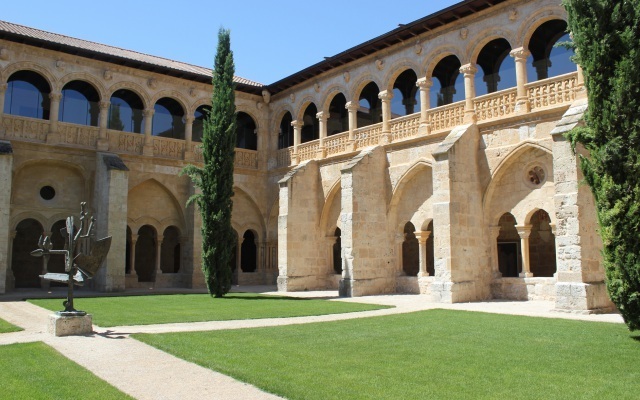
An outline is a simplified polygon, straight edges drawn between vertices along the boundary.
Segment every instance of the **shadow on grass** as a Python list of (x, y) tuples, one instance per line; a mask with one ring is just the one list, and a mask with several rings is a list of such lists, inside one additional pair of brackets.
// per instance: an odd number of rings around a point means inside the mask
[(248, 296), (228, 294), (219, 299), (227, 299), (250, 300), (313, 300), (309, 298), (285, 297), (287, 296), (276, 296), (264, 295)]
[(640, 342), (640, 335), (635, 335), (630, 337), (632, 338), (632, 339), (636, 341)]

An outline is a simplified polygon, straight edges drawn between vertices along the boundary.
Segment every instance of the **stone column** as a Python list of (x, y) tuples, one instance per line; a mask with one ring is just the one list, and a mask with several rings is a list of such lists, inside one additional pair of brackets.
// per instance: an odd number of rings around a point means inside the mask
[(326, 155), (326, 150), (324, 146), (324, 142), (327, 136), (327, 121), (330, 116), (329, 112), (317, 112), (316, 116), (319, 122), (319, 147), (317, 157), (320, 158), (324, 158)]
[(3, 134), (5, 131), (3, 123), (4, 110), (5, 96), (8, 85), (6, 83), (2, 83), (1, 85), (0, 83), (0, 134)]
[(348, 136), (348, 143), (347, 147), (348, 151), (355, 151), (355, 131), (357, 128), (357, 112), (359, 108), (359, 103), (354, 101), (349, 101), (351, 102), (347, 102), (345, 107), (348, 112), (348, 123), (349, 127)]
[(191, 116), (185, 116), (185, 139), (184, 160), (188, 161), (193, 160), (192, 141), (192, 137), (193, 123), (195, 118), (192, 114)]
[(465, 93), (465, 113), (464, 122), (468, 124), (471, 123), (475, 123), (477, 119), (475, 112), (474, 102), (475, 96), (475, 89), (474, 80), (477, 69), (474, 64), (466, 64), (460, 67), (460, 72), (464, 75)]
[(527, 49), (520, 47), (511, 51), (510, 54), (514, 59), (515, 63), (515, 69), (517, 85), (516, 103), (515, 110), (518, 114), (527, 113), (530, 111), (530, 105), (527, 92), (525, 86), (528, 82), (527, 71), (527, 59), (530, 55), (530, 53)]
[(430, 108), (430, 88), (432, 87), (433, 83), (432, 79), (423, 77), (417, 80), (416, 84), (419, 88), (420, 92), (420, 104), (421, 102), (420, 119), (419, 134), (430, 134), (430, 126), (427, 113)]
[(144, 119), (144, 133), (145, 137), (143, 149), (143, 155), (148, 156), (154, 156), (154, 151), (153, 138), (152, 133), (154, 109), (143, 109)]
[(293, 153), (291, 157), (291, 165), (297, 165), (299, 161), (298, 152), (298, 148), (301, 142), (301, 130), (304, 123), (301, 121), (295, 120), (290, 123), (294, 128), (294, 146)]
[(59, 109), (60, 102), (62, 97), (62, 93), (49, 93), (50, 103), (50, 117), (49, 115), (50, 127), (49, 132), (47, 136), (47, 143), (59, 143), (60, 139), (58, 131)]
[[(163, 240), (162, 239), (158, 237), (157, 241), (156, 252), (156, 266), (155, 264), (156, 277), (162, 274), (161, 265)], [(157, 278), (156, 281), (157, 283)]]
[(130, 270), (129, 274), (132, 276), (137, 276), (135, 268), (135, 261), (136, 245), (138, 238), (138, 234), (132, 234), (131, 238), (130, 249)]
[(99, 135), (97, 143), (97, 147), (98, 151), (107, 151), (109, 147), (107, 132), (109, 114), (110, 102), (108, 101), (101, 101), (99, 104), (100, 111), (99, 114)]
[(391, 126), (390, 122), (392, 117), (391, 112), (391, 100), (393, 97), (393, 92), (386, 90), (379, 93), (378, 97), (382, 102), (382, 131), (380, 140), (382, 145), (383, 144), (391, 143), (392, 139), (391, 132)]
[(516, 226), (516, 228), (521, 240), (522, 271), (520, 274), (520, 277), (534, 277), (530, 270), (529, 245), (529, 237), (531, 232), (532, 226), (530, 225), (525, 225), (523, 226)]
[(417, 231), (414, 233), (419, 243), (419, 272), (418, 276), (420, 277), (429, 276), (427, 269), (427, 260), (426, 243), (429, 238), (431, 234), (431, 231)]
[(0, 275), (0, 281), (1, 283), (4, 277), (6, 279), (5, 283), (4, 288), (0, 293), (4, 293), (8, 290), (14, 289), (15, 285), (15, 277), (12, 270), (12, 261), (13, 243), (16, 236), (16, 230), (9, 232), (8, 250), (7, 252), (6, 274)]
[(497, 279), (502, 276), (499, 267), (498, 248), (498, 244), (497, 239), (500, 233), (500, 225), (496, 226), (492, 226), (488, 227), (489, 235), (488, 234), (489, 239), (493, 243), (490, 243), (491, 255), (491, 268), (493, 279)]
[(398, 275), (402, 275), (403, 271), (403, 245), (405, 238), (404, 233), (399, 233), (395, 235), (395, 245), (398, 256), (397, 257), (397, 263), (396, 267), (397, 273)]
[(12, 276), (10, 256), (12, 252), (13, 237), (15, 237), (15, 231), (10, 232), (9, 228), (11, 204), (12, 181), (13, 165), (13, 150), (10, 142), (6, 141), (0, 141), (0, 189), (0, 221), (0, 294), (5, 293), (7, 287), (12, 288), (13, 282), (7, 282)]

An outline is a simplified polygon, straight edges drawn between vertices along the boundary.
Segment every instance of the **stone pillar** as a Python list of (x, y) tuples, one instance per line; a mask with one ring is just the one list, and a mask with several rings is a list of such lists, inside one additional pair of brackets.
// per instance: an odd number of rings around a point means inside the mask
[(5, 98), (6, 92), (8, 85), (5, 83), (0, 83), (0, 134), (4, 134), (5, 131), (3, 123), (4, 109)]
[(577, 65), (577, 80), (575, 89), (576, 93), (576, 99), (586, 99), (587, 95), (584, 78), (584, 74), (582, 69), (580, 65)]
[(527, 71), (527, 59), (531, 53), (527, 49), (520, 47), (511, 51), (510, 54), (514, 59), (515, 63), (515, 69), (517, 85), (516, 103), (515, 110), (518, 114), (527, 113), (530, 111), (530, 105), (527, 92), (525, 86), (528, 82)]
[(532, 226), (530, 225), (524, 225), (522, 226), (516, 226), (516, 228), (521, 240), (522, 271), (520, 274), (520, 277), (534, 277), (530, 270), (529, 244), (529, 237), (531, 232)]
[(497, 240), (500, 233), (501, 226), (491, 226), (487, 229), (489, 234), (488, 237), (490, 242), (491, 256), (491, 262), (493, 279), (497, 279), (503, 277), (499, 269), (498, 246)]
[(185, 117), (185, 139), (184, 160), (189, 161), (193, 160), (194, 155), (192, 149), (192, 136), (194, 117), (193, 115)]
[(110, 105), (110, 101), (101, 101), (99, 104), (100, 111), (99, 114), (99, 134), (97, 144), (97, 151), (107, 151), (109, 147), (107, 130), (108, 124), (109, 113)]
[(143, 149), (143, 155), (150, 157), (154, 155), (154, 149), (152, 132), (153, 124), (153, 117), (155, 110), (153, 109), (146, 109), (143, 111), (144, 117), (144, 133), (145, 137)]
[(292, 169), (279, 183), (278, 245), (278, 273), (277, 283), (279, 291), (297, 291), (323, 289), (326, 285), (326, 256), (322, 241), (313, 240), (319, 236), (318, 229), (322, 207), (321, 202), (324, 198), (320, 184), (319, 168), (316, 160), (306, 160)]
[(326, 157), (326, 150), (324, 146), (324, 142), (327, 136), (327, 121), (330, 116), (329, 112), (317, 112), (316, 116), (319, 122), (319, 147), (317, 157), (322, 158)]
[(100, 291), (109, 292), (121, 291), (125, 289), (126, 244), (127, 220), (128, 169), (122, 160), (115, 154), (98, 152), (96, 156), (96, 166), (93, 202), (94, 213), (96, 220), (96, 236), (100, 238), (111, 236), (112, 240), (110, 250), (103, 264), (94, 278), (95, 288)]
[(430, 126), (427, 113), (430, 108), (430, 88), (432, 87), (433, 83), (432, 79), (424, 77), (417, 80), (416, 84), (419, 88), (420, 92), (420, 104), (421, 102), (420, 119), (419, 134), (423, 134), (428, 135), (430, 132)]
[(293, 153), (291, 156), (291, 165), (297, 165), (299, 161), (298, 152), (298, 148), (301, 142), (301, 130), (304, 123), (301, 121), (296, 120), (291, 122), (291, 124), (294, 128), (294, 146)]
[(382, 121), (381, 144), (391, 143), (392, 139), (391, 130), (391, 126), (390, 122), (392, 118), (391, 111), (391, 100), (393, 97), (393, 92), (386, 90), (379, 93), (378, 97), (382, 102)]
[(418, 276), (421, 277), (428, 276), (427, 265), (427, 260), (426, 243), (429, 238), (431, 234), (431, 231), (417, 231), (414, 233), (419, 243), (419, 272)]
[(351, 297), (378, 294), (395, 293), (396, 286), (397, 269), (394, 265), (394, 250), (387, 244), (392, 242), (393, 234), (388, 231), (387, 220), (387, 206), (391, 196), (386, 154), (382, 145), (361, 151), (341, 169), (341, 240), (344, 269), (339, 289), (339, 295)]
[(60, 102), (62, 97), (62, 93), (49, 93), (50, 103), (50, 115), (49, 119), (50, 123), (50, 127), (49, 132), (46, 139), (47, 143), (59, 143), (60, 139), (58, 131), (59, 109)]
[(10, 232), (9, 228), (11, 204), (13, 161), (13, 150), (10, 142), (6, 141), (0, 141), (0, 186), (3, 190), (0, 190), (0, 294), (5, 293), (7, 288), (7, 278), (11, 273), (10, 255), (12, 251), (12, 239), (11, 234), (15, 237), (15, 232)]
[[(161, 266), (162, 256), (162, 250), (163, 240), (159, 237), (157, 238), (156, 251), (156, 258), (155, 273), (156, 277), (162, 274)], [(160, 236), (160, 234), (157, 235)]]
[(135, 268), (135, 261), (136, 245), (138, 238), (138, 234), (132, 234), (131, 236), (130, 251), (130, 270), (129, 274), (132, 276), (137, 276), (137, 274)]
[(464, 75), (465, 93), (465, 115), (464, 119), (465, 123), (475, 123), (477, 119), (475, 112), (474, 100), (475, 98), (475, 85), (474, 80), (477, 69), (474, 64), (466, 64), (460, 67), (460, 72)]
[(355, 151), (355, 131), (357, 128), (357, 112), (359, 108), (359, 103), (354, 101), (349, 101), (351, 102), (347, 102), (345, 107), (348, 112), (348, 122), (349, 128), (348, 139), (348, 143), (347, 147), (348, 151)]
[(396, 249), (397, 255), (396, 259), (397, 263), (396, 265), (397, 275), (402, 275), (403, 271), (403, 246), (404, 240), (405, 238), (404, 233), (397, 233), (395, 236), (394, 244)]
[[(6, 291), (14, 289), (15, 285), (15, 278), (12, 269), (12, 262), (13, 242), (16, 236), (16, 231), (12, 230), (9, 234), (9, 239), (7, 255), (7, 261), (6, 263), (7, 267), (6, 272), (6, 277), (5, 290), (4, 294)], [(4, 279), (0, 276), (0, 282)]]
[[(185, 219), (187, 223), (185, 234), (189, 239), (185, 244), (184, 255), (185, 253), (184, 264), (180, 267), (182, 268), (186, 287), (191, 288), (205, 288), (206, 284), (202, 270), (202, 237), (201, 233), (202, 221), (201, 215), (197, 207), (186, 207), (185, 212)], [(187, 193), (191, 196), (195, 194), (200, 194), (201, 192), (188, 178), (184, 182)]]

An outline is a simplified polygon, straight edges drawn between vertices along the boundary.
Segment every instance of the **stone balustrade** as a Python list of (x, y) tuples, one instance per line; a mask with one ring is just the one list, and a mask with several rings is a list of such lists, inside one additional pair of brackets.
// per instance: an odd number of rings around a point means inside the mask
[(455, 127), (463, 124), (465, 109), (465, 101), (461, 101), (455, 103), (435, 108), (428, 111), (428, 120), (431, 126), (431, 132), (438, 132), (449, 131)]
[(375, 146), (379, 144), (379, 140), (382, 133), (383, 124), (381, 123), (371, 125), (354, 130), (355, 149), (358, 150), (369, 147)]
[(418, 130), (420, 123), (420, 114), (418, 113), (413, 114), (397, 118), (391, 121), (391, 125), (392, 141), (395, 142), (404, 140), (412, 138), (418, 136)]
[(568, 106), (575, 99), (575, 95), (577, 84), (577, 73), (572, 73), (550, 78), (525, 85), (530, 103), (531, 111), (536, 111), (541, 109), (552, 108), (558, 106)]
[(316, 158), (319, 147), (319, 143), (318, 139), (313, 141), (307, 142), (299, 145), (298, 150), (298, 155), (299, 161), (303, 161)]
[(515, 88), (509, 89), (477, 97), (474, 101), (474, 107), (478, 122), (506, 117), (515, 114), (516, 105), (517, 89)]
[(342, 154), (347, 152), (347, 146), (349, 139), (348, 132), (342, 132), (344, 133), (335, 134), (328, 137), (324, 140), (324, 146), (326, 150), (326, 155), (329, 156), (337, 154)]

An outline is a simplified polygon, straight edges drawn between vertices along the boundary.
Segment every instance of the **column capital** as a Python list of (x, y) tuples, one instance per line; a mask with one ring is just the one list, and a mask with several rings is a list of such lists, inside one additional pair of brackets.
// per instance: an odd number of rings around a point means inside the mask
[(144, 109), (143, 112), (144, 117), (149, 118), (153, 116), (155, 112), (155, 109), (151, 108), (152, 109)]
[(60, 93), (53, 93), (53, 92), (49, 94), (49, 98), (51, 101), (55, 101), (59, 102), (61, 100), (62, 96), (62, 94)]
[(108, 110), (111, 104), (110, 101), (101, 101), (100, 100), (99, 105), (100, 110)]
[(515, 227), (521, 239), (528, 239), (530, 235), (532, 229), (532, 225), (517, 225)]
[(426, 242), (429, 238), (431, 235), (431, 231), (416, 231), (414, 233), (417, 239), (421, 244), (426, 243)]
[(292, 127), (300, 129), (304, 124), (304, 122), (303, 121), (293, 120), (291, 123), (291, 125)]
[(421, 89), (428, 89), (432, 87), (433, 83), (432, 79), (431, 78), (423, 77), (419, 79), (418, 79), (415, 85)]
[(478, 70), (474, 63), (470, 63), (468, 64), (462, 65), (459, 70), (460, 72), (466, 76), (471, 75), (475, 75)]
[(345, 108), (346, 109), (353, 112), (357, 111), (359, 108), (360, 107), (359, 102), (354, 101), (350, 101), (346, 103)]
[(132, 244), (135, 244), (137, 242), (139, 235), (137, 234), (132, 234), (131, 236), (131, 240)]
[(529, 56), (531, 54), (529, 50), (523, 47), (519, 47), (510, 51), (510, 56), (514, 58), (517, 61), (526, 61), (526, 60)]
[(1, 84), (0, 85), (0, 93), (2, 93), (6, 92), (7, 87), (8, 89), (8, 85), (7, 83), (3, 83)]
[(328, 112), (321, 111), (316, 114), (316, 118), (320, 120), (325, 120), (325, 121), (330, 117), (330, 113)]
[(390, 101), (393, 97), (393, 92), (388, 90), (383, 90), (385, 91), (381, 91), (378, 95), (378, 98), (383, 101)]
[(195, 118), (194, 116), (185, 116), (185, 123), (190, 124), (192, 124), (194, 122)]

